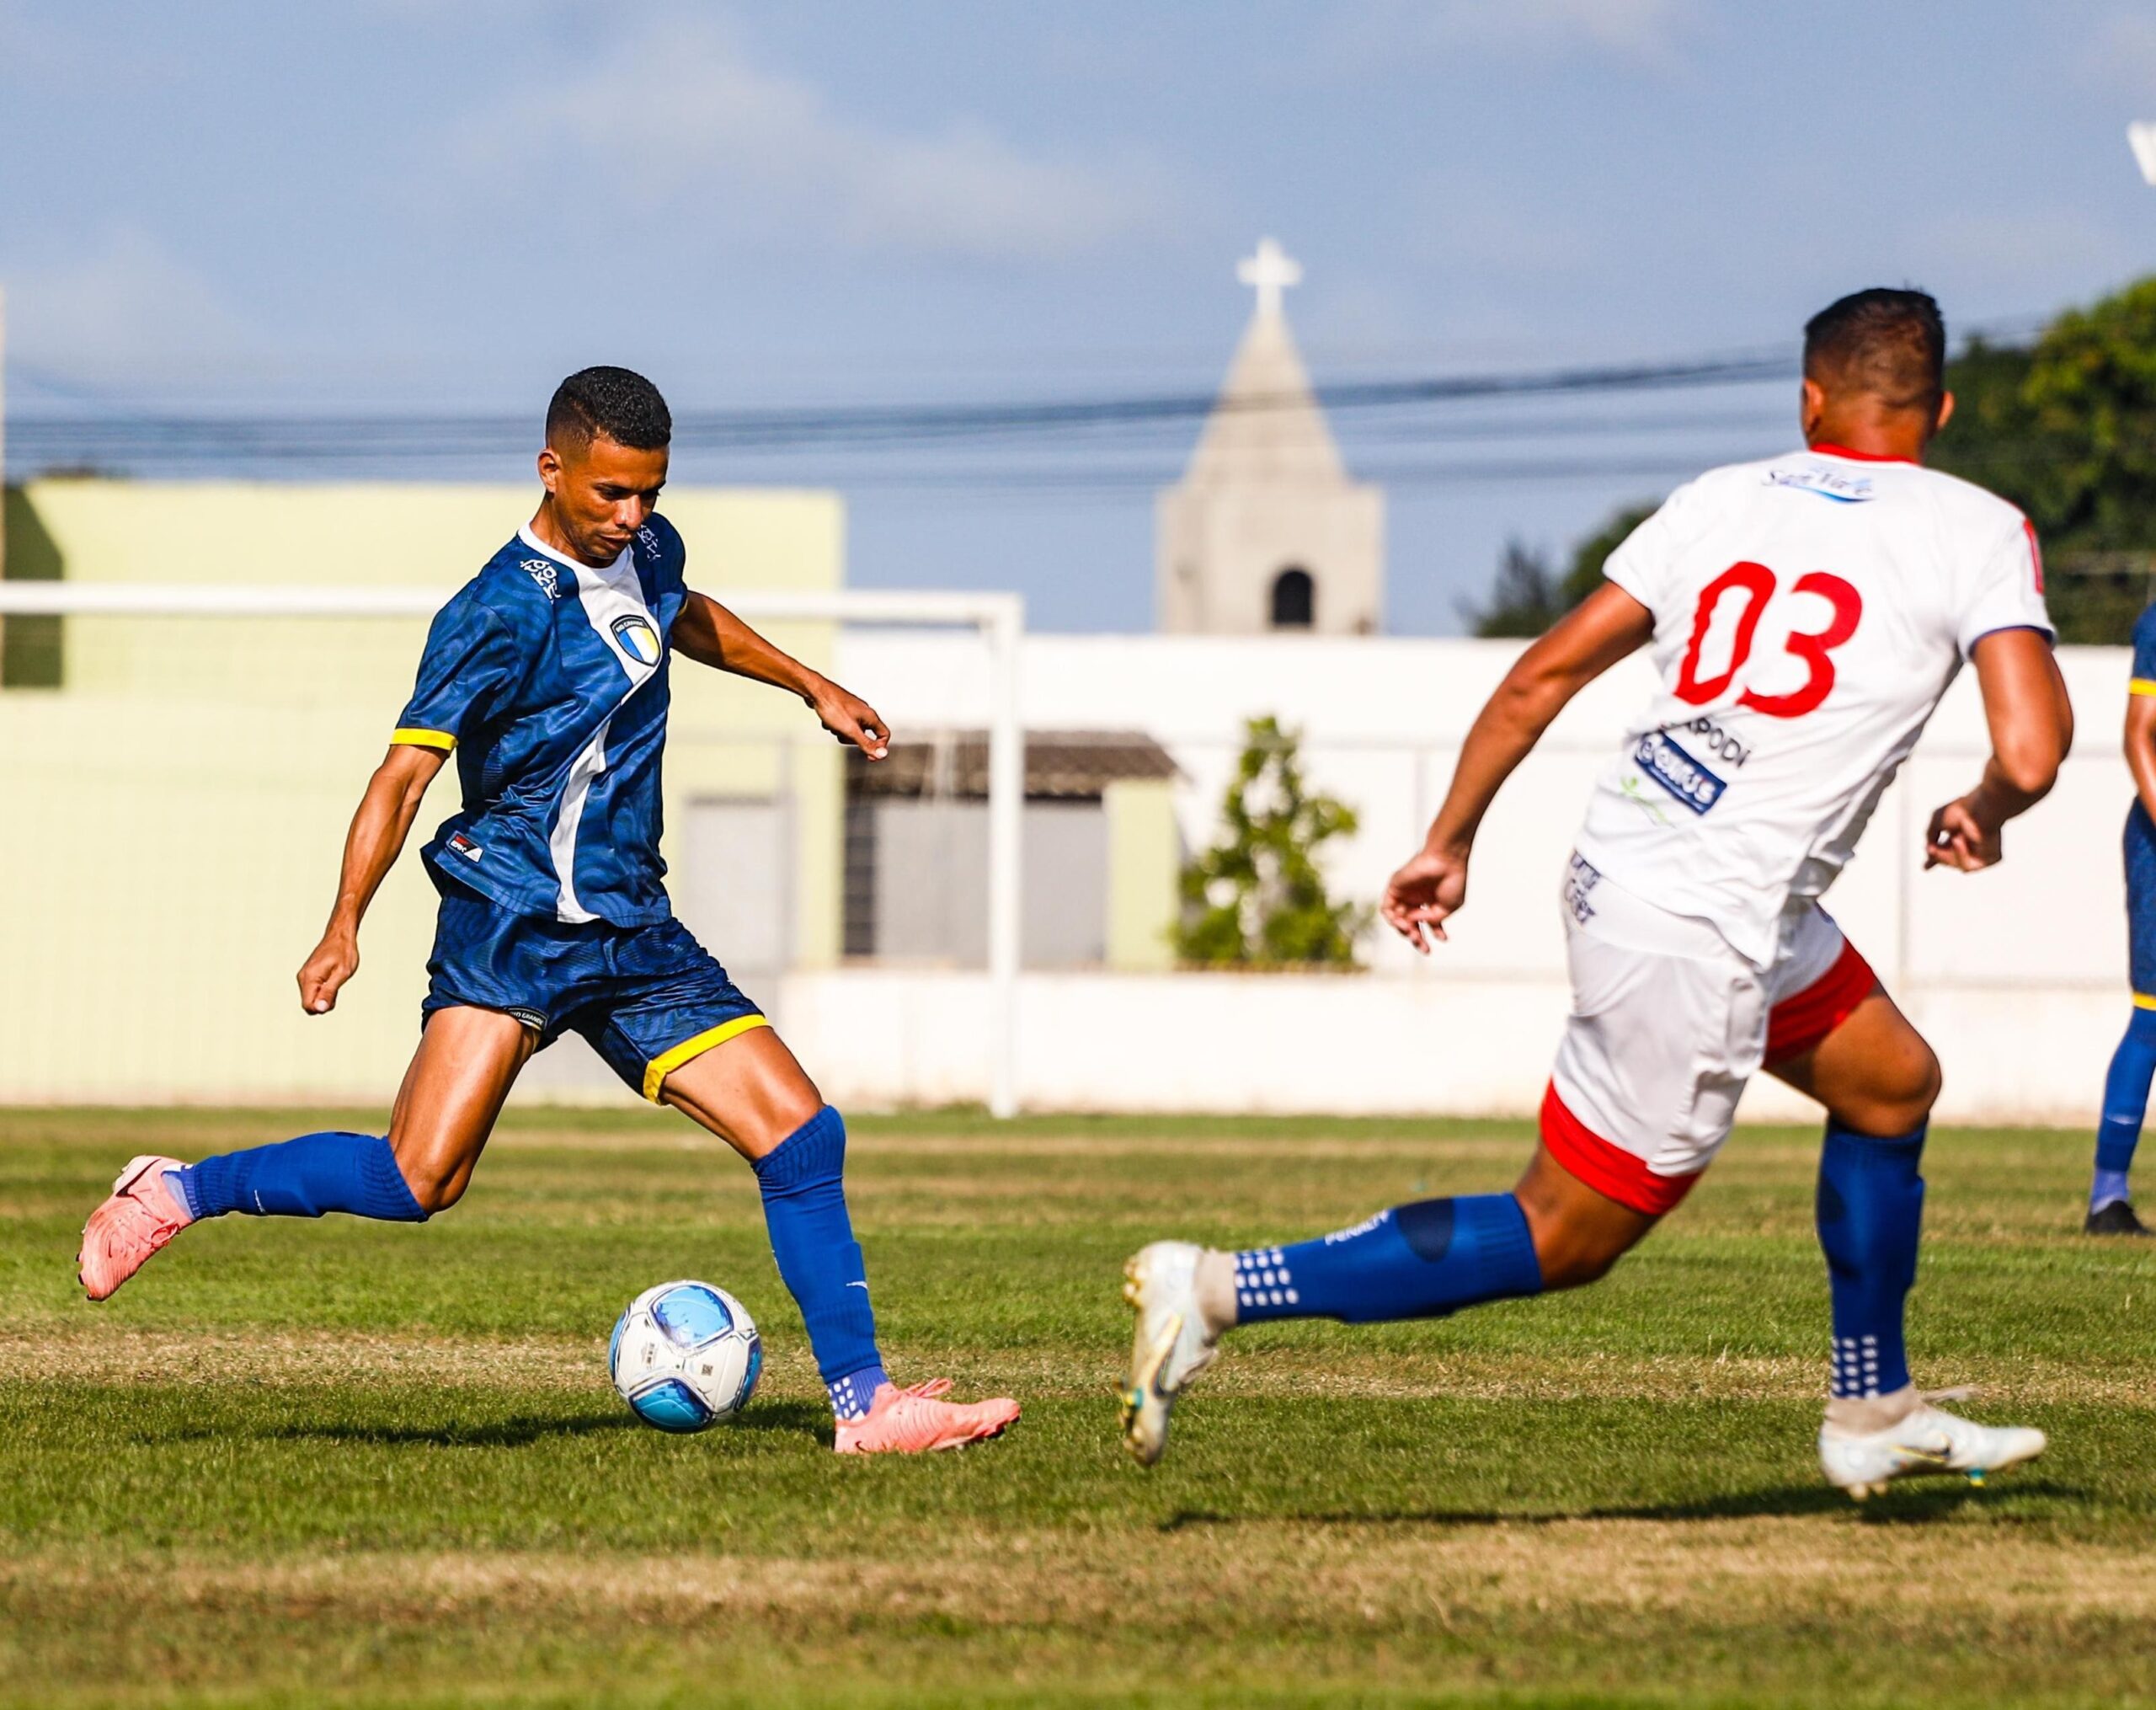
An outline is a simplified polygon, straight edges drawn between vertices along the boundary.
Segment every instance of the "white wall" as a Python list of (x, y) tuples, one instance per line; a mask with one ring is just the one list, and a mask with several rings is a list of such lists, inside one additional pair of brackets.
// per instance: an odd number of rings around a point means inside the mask
[[(1366, 977), (1065, 975), (1028, 978), (1023, 999), (1024, 1098), (1036, 1106), (1138, 1109), (1526, 1111), (1538, 1098), (1566, 1003), (1555, 886), (1589, 785), (1649, 685), (1645, 661), (1633, 660), (1579, 697), (1502, 795), (1480, 842), (1470, 906), (1429, 961), (1374, 937)], [(1922, 871), (1922, 831), (1931, 809), (1972, 785), (1988, 746), (1972, 676), (1951, 692), (1828, 904), (1938, 1047), (1949, 1076), (1943, 1115), (2079, 1120), (2094, 1114), (2105, 1062), (2127, 1013), (2119, 833), (2132, 789), (2119, 751), (2127, 657), (2122, 649), (2067, 649), (2061, 655), (2081, 721), (2075, 751), (2055, 795), (2007, 831), (2007, 862), (1978, 876)], [(1163, 742), (1182, 767), (1177, 814), (1187, 844), (1209, 842), (1245, 717), (1269, 712), (1304, 731), (1310, 776), (1358, 809), (1364, 827), (1328, 863), (1337, 892), (1367, 900), (1421, 838), (1468, 725), (1518, 644), (1449, 640), (1039, 636), (1027, 639), (1021, 676), (1026, 721), (1038, 729), (1139, 729)], [(788, 1030), (822, 1079), (861, 1103), (979, 1097), (980, 993), (964, 979), (843, 970), (787, 981)], [(985, 723), (985, 658), (968, 638), (886, 631), (841, 636), (838, 667), (900, 730)], [(848, 1006), (867, 1002), (893, 1023), (871, 1056), (843, 1024)], [(1790, 1094), (1761, 1089), (1747, 1114), (1801, 1111)]]

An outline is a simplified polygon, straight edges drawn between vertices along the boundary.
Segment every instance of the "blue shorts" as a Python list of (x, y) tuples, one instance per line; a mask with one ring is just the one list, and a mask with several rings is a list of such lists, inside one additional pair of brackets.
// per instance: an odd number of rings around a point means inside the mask
[(2124, 844), (2131, 982), (2136, 998), (2150, 1000), (2149, 1007), (2156, 1007), (2156, 826), (2137, 799), (2127, 818)]
[(450, 1007), (476, 1007), (510, 1013), (538, 1034), (542, 1050), (569, 1029), (581, 1034), (626, 1083), (656, 1103), (666, 1076), (712, 1046), (769, 1023), (731, 981), (722, 966), (676, 919), (633, 928), (602, 922), (572, 923), (513, 912), (462, 886), (443, 882), (436, 938), (429, 964), (430, 987), (421, 1007), (422, 1028), (435, 1012)]

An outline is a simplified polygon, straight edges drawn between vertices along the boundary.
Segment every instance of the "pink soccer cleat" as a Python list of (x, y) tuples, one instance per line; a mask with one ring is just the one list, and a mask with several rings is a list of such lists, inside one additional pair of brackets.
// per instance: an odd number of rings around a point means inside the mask
[(78, 1278), (93, 1301), (109, 1298), (177, 1233), (194, 1220), (165, 1180), (165, 1171), (183, 1167), (180, 1160), (164, 1156), (146, 1155), (131, 1159), (115, 1180), (111, 1195), (94, 1210), (86, 1224), (78, 1258)]
[(1019, 1404), (1011, 1398), (997, 1398), (970, 1404), (952, 1403), (942, 1398), (952, 1387), (950, 1379), (937, 1379), (902, 1389), (886, 1382), (877, 1389), (868, 1413), (861, 1419), (838, 1422), (835, 1446), (840, 1454), (919, 1453), (962, 1447), (998, 1436), (1021, 1416)]

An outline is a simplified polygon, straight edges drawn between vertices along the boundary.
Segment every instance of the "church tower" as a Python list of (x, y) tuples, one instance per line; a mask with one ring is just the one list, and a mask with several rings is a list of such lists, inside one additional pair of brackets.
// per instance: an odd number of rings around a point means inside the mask
[(1269, 237), (1238, 268), (1238, 278), (1256, 290), (1257, 306), (1182, 480), (1156, 499), (1156, 604), (1160, 629), (1172, 633), (1374, 633), (1380, 626), (1383, 601), (1383, 494), (1376, 486), (1351, 481), (1314, 394), (1283, 312), (1283, 293), (1302, 277), (1299, 265)]

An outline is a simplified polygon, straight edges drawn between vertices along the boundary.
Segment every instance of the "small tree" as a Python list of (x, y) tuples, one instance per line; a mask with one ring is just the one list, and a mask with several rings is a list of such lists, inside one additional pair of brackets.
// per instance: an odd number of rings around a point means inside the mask
[(1186, 864), (1180, 880), (1184, 913), (1173, 934), (1177, 954), (1187, 961), (1213, 965), (1355, 965), (1355, 942), (1371, 921), (1371, 908), (1331, 900), (1313, 854), (1326, 841), (1357, 830), (1355, 811), (1332, 796), (1309, 793), (1298, 756), (1299, 735), (1284, 731), (1274, 717), (1248, 720), (1244, 750), (1223, 802), (1221, 835), (1215, 847)]
[(1656, 507), (1653, 504), (1636, 504), (1620, 508), (1594, 533), (1574, 547), (1569, 565), (1561, 574), (1545, 557), (1514, 538), (1505, 546), (1487, 605), (1463, 604), (1460, 609), (1477, 637), (1486, 638), (1534, 638), (1601, 586), (1606, 559)]

